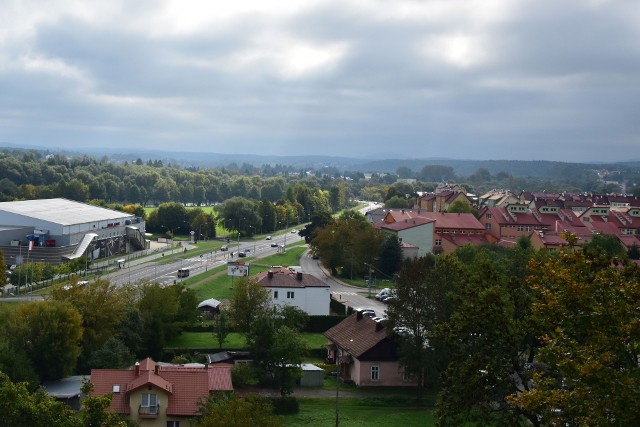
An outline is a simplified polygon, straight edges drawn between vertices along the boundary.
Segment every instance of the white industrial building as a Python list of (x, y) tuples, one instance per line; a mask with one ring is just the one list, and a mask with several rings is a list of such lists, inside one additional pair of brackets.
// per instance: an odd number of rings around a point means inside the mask
[[(144, 237), (145, 224), (143, 219), (130, 214), (61, 198), (5, 202), (0, 203), (0, 249), (4, 252), (6, 264), (21, 264), (28, 254), (30, 259), (56, 264), (88, 254), (91, 259), (95, 259), (147, 248), (148, 244)], [(31, 244), (32, 250), (28, 251)]]

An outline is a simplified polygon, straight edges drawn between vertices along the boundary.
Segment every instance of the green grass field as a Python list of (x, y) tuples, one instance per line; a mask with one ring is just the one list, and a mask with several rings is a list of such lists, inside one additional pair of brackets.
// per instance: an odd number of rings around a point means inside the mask
[[(210, 332), (184, 332), (167, 343), (167, 348), (185, 348), (189, 349), (194, 348), (218, 348), (218, 343), (212, 331)], [(302, 333), (301, 335), (309, 349), (317, 348), (321, 348), (327, 343), (327, 339), (320, 333)], [(242, 335), (238, 333), (229, 333), (226, 339), (223, 347), (226, 349), (242, 349), (246, 347), (246, 341)]]
[[(428, 427), (435, 426), (435, 420), (431, 408), (417, 408), (411, 404), (410, 399), (360, 398), (339, 398), (339, 425), (345, 427), (367, 427), (390, 426), (415, 427)], [(284, 418), (286, 426), (291, 427), (325, 427), (335, 426), (336, 412), (335, 399), (329, 398), (319, 399), (299, 398), (300, 412), (294, 415), (289, 415)]]
[[(220, 300), (229, 299), (232, 293), (232, 278), (226, 275), (226, 266), (221, 266), (200, 275), (194, 276), (185, 281), (187, 285), (194, 285), (193, 289), (199, 301), (211, 298)], [(267, 270), (273, 265), (280, 265), (285, 266), (298, 265), (300, 257), (306, 249), (301, 242), (288, 246), (285, 254), (276, 254), (256, 260), (250, 257), (244, 259), (250, 264), (250, 275), (254, 275)]]

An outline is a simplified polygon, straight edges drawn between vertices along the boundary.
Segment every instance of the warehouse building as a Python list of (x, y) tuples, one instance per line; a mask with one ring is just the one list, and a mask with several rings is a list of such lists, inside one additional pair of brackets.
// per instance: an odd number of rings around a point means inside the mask
[(27, 258), (56, 265), (85, 255), (92, 259), (96, 259), (148, 248), (148, 243), (145, 239), (145, 224), (143, 219), (130, 214), (61, 198), (52, 199), (17, 201), (0, 203), (0, 248), (4, 253), (6, 265), (21, 264)]

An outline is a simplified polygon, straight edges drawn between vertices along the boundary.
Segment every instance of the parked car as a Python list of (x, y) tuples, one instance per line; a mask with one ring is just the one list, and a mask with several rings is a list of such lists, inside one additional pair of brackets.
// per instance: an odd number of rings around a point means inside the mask
[(377, 293), (375, 297), (376, 299), (381, 301), (386, 297), (390, 295), (391, 289), (389, 288), (383, 288), (382, 290)]
[(268, 236), (264, 239), (267, 240), (272, 240), (272, 236)]
[(221, 246), (220, 250), (223, 251), (228, 251), (228, 246)]
[(275, 242), (272, 242), (270, 246), (272, 247), (276, 247), (279, 245)]
[(248, 255), (245, 252), (241, 251), (238, 253), (238, 257), (245, 257)]
[(317, 260), (320, 258), (318, 254), (317, 253), (313, 253), (312, 255), (312, 259)]
[(359, 311), (361, 312), (363, 316), (369, 317), (371, 318), (378, 317), (373, 309), (360, 309)]

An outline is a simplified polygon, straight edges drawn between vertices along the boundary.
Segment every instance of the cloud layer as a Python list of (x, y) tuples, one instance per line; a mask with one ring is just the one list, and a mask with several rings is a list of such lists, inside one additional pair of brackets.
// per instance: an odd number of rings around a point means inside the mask
[(53, 147), (108, 147), (125, 150), (148, 149), (268, 154), (317, 154), (347, 156), (445, 157), (483, 159), (542, 159), (576, 161), (640, 159), (640, 3), (621, 0), (573, 0), (549, 1), (519, 0), (395, 0), (215, 1), (157, 0), (90, 2), (79, 0), (5, 0), (0, 7), (0, 142)]

